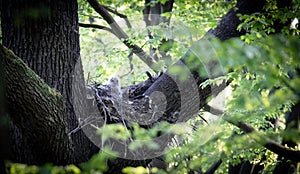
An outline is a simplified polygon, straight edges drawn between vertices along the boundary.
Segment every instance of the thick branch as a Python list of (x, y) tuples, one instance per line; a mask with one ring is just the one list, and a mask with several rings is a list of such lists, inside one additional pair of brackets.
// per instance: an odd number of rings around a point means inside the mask
[[(4, 75), (6, 104), (12, 120), (22, 131), (30, 139), (29, 146), (32, 146), (36, 153), (38, 159), (41, 164), (48, 162), (51, 162), (57, 164), (66, 164), (70, 160), (71, 152), (70, 140), (67, 134), (67, 124), (64, 118), (65, 111), (63, 98), (60, 93), (52, 89), (41, 79), (20, 59), (9, 50), (1, 45), (0, 46), (0, 57), (4, 63)], [(35, 154), (27, 154), (31, 156)], [(62, 150), (65, 153), (61, 153)]]
[[(171, 12), (173, 7), (174, 0), (169, 0), (164, 3), (165, 4), (158, 2), (150, 2), (149, 0), (145, 0), (143, 12), (144, 21), (146, 25), (149, 39), (152, 39), (156, 36), (149, 30), (148, 26), (156, 26), (163, 23), (168, 24), (169, 26), (171, 17), (166, 17), (161, 15), (164, 13)], [(150, 45), (150, 56), (154, 57), (155, 60), (159, 60), (159, 58), (157, 52), (158, 51), (161, 56), (165, 59), (171, 59), (170, 55), (166, 54), (167, 51), (172, 47), (173, 41), (171, 40), (166, 40), (165, 39), (161, 40), (161, 43), (158, 48), (154, 48)], [(162, 46), (166, 48), (162, 49)]]
[(256, 133), (259, 137), (259, 139), (256, 139), (257, 142), (262, 145), (269, 150), (281, 156), (296, 162), (300, 162), (300, 151), (294, 150), (287, 148), (272, 140), (264, 136), (259, 134), (259, 133), (256, 129), (249, 125), (245, 123), (240, 121), (236, 121), (227, 117), (230, 117), (226, 115), (222, 117), (223, 119), (239, 128), (246, 133)]
[(234, 37), (238, 37), (245, 33), (241, 32), (236, 29), (241, 22), (237, 16), (237, 14), (251, 14), (253, 13), (262, 11), (263, 8), (265, 4), (265, 0), (251, 0), (253, 1), (247, 0), (239, 0), (234, 8), (230, 9), (230, 10), (222, 19), (218, 25), (215, 29), (209, 31), (208, 34), (210, 34), (216, 37), (221, 40), (226, 40)]
[[(255, 140), (266, 148), (275, 153), (283, 157), (287, 158), (296, 162), (300, 162), (300, 151), (293, 150), (285, 147), (274, 141), (269, 139), (264, 136), (259, 134), (259, 133), (256, 129), (249, 125), (243, 122), (232, 119), (227, 115), (226, 115), (222, 117), (223, 119), (231, 124), (232, 124), (239, 128), (246, 133), (256, 133), (259, 137), (261, 139), (257, 140)], [(215, 108), (210, 108), (213, 109), (215, 111), (216, 115), (222, 115), (223, 113), (224, 112)]]
[[(172, 12), (174, 1), (175, 0), (167, 0), (169, 1), (165, 2), (166, 3), (162, 5), (162, 13)], [(163, 19), (162, 17), (163, 21), (168, 23), (169, 26), (171, 18), (172, 17), (163, 17)]]

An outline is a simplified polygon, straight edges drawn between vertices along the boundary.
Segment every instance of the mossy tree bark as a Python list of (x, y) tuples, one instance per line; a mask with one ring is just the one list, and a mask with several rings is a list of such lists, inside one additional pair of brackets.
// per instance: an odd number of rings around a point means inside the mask
[[(83, 113), (85, 105), (84, 100), (79, 100), (85, 98), (85, 91), (82, 66), (81, 67), (79, 40), (77, 8), (77, 0), (48, 1), (13, 0), (8, 3), (1, 5), (1, 19), (3, 39), (3, 44), (14, 52), (18, 56), (40, 77), (52, 88), (60, 92), (64, 98), (64, 102), (60, 104), (65, 106), (65, 111), (57, 113), (60, 118), (66, 125), (66, 129), (61, 132), (67, 133), (76, 128), (78, 124), (77, 118)], [(87, 160), (91, 154), (92, 145), (81, 130), (71, 135), (71, 141), (68, 142), (72, 150), (71, 157), (67, 158), (56, 159), (56, 154), (47, 158), (43, 155), (43, 151), (49, 151), (50, 156), (52, 149), (47, 149), (45, 143), (38, 143), (34, 141), (37, 137), (31, 137), (33, 134), (28, 134), (29, 128), (24, 125), (31, 127), (29, 120), (34, 122), (38, 121), (30, 118), (35, 115), (37, 119), (47, 119), (45, 121), (50, 121), (55, 118), (43, 118), (54, 113), (39, 113), (34, 106), (31, 111), (33, 115), (26, 117), (18, 123), (15, 119), (11, 122), (10, 135), (10, 143), (12, 158), (18, 162), (35, 163), (51, 162), (60, 164), (69, 163), (76, 163)], [(9, 113), (12, 118), (20, 118), (27, 110), (22, 110), (18, 107), (28, 106), (34, 104), (43, 106), (48, 104), (50, 108), (54, 103), (44, 101), (41, 103), (28, 103), (29, 98), (23, 98), (20, 92), (27, 92), (35, 95), (37, 88), (24, 88), (27, 87), (33, 87), (25, 84), (18, 83), (20, 74), (15, 74), (16, 86), (6, 86), (9, 88), (18, 88), (18, 90), (14, 89), (10, 89), (6, 91), (15, 91), (13, 101), (20, 100), (24, 101), (17, 104), (11, 103), (8, 105)], [(43, 123), (38, 123), (41, 127), (37, 130), (44, 133), (44, 136), (55, 134), (56, 131), (60, 131), (59, 127), (43, 130)], [(61, 138), (48, 143), (56, 144), (63, 143)], [(61, 149), (61, 153), (68, 153)]]
[[(22, 143), (26, 142), (26, 144), (19, 144), (25, 151), (19, 150), (21, 153), (18, 160), (30, 163), (35, 163), (38, 159), (42, 164), (46, 160), (56, 161), (58, 163), (64, 163), (70, 158), (72, 151), (70, 140), (67, 134), (67, 123), (63, 116), (65, 113), (64, 101), (62, 95), (54, 89), (52, 89), (39, 77), (19, 58), (6, 48), (1, 45), (0, 54), (2, 61), (4, 61), (4, 69), (6, 93), (5, 97), (6, 97), (10, 117), (15, 126), (21, 131), (23, 140), (22, 142), (14, 142), (17, 143)], [(25, 156), (20, 156), (24, 153)], [(24, 145), (27, 149), (22, 147)]]

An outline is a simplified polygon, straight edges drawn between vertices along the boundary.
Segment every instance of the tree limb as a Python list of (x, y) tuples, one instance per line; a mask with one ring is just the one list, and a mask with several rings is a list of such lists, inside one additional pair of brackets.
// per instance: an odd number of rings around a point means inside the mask
[[(256, 139), (257, 142), (269, 150), (279, 155), (294, 161), (299, 162), (300, 162), (300, 151), (294, 150), (287, 148), (276, 142), (258, 133), (260, 132), (256, 130), (256, 129), (249, 125), (241, 121), (237, 121), (233, 119), (231, 119), (229, 115), (225, 114), (221, 110), (214, 108), (212, 109), (217, 112), (214, 113), (220, 113), (216, 115), (223, 115), (222, 118), (223, 119), (229, 123), (237, 127), (246, 133), (256, 133), (259, 137), (261, 139)], [(223, 114), (219, 114), (222, 113), (223, 113)]]
[[(258, 143), (259, 143), (269, 150), (277, 154), (293, 161), (300, 162), (300, 151), (294, 150), (287, 148), (272, 140), (261, 135), (258, 136), (267, 143), (265, 143), (262, 141), (258, 141)], [(247, 124), (242, 122), (237, 122), (230, 120), (225, 120), (232, 124), (238, 127), (245, 132), (250, 133), (258, 133), (258, 131), (254, 129), (254, 128)]]
[[(260, 139), (256, 139), (257, 142), (269, 150), (277, 154), (293, 161), (300, 162), (300, 151), (294, 150), (287, 148), (272, 140), (260, 134), (259, 133), (256, 129), (249, 125), (245, 123), (240, 121), (236, 121), (232, 119), (227, 115), (225, 114), (222, 118), (229, 123), (239, 128), (246, 133), (257, 133)], [(217, 111), (220, 113), (222, 113), (222, 111)], [(219, 109), (215, 109), (213, 110), (217, 110)]]

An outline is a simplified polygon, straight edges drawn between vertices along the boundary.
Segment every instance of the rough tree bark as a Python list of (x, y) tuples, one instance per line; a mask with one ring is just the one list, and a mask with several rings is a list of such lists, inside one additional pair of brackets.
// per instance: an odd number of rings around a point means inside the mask
[[(7, 105), (9, 105), (8, 110), (11, 120), (17, 128), (21, 131), (23, 140), (21, 145), (19, 141), (13, 142), (16, 144), (10, 144), (10, 146), (20, 146), (19, 151), (14, 153), (21, 153), (19, 154), (14, 154), (13, 160), (20, 162), (36, 164), (38, 159), (41, 164), (48, 162), (44, 160), (52, 161), (58, 164), (63, 164), (67, 162), (71, 155), (72, 149), (69, 142), (69, 138), (66, 133), (66, 129), (67, 121), (63, 119), (63, 117), (65, 110), (62, 96), (56, 91), (52, 89), (29, 68), (16, 56), (1, 45), (0, 52), (1, 58), (4, 62), (4, 66), (6, 90), (6, 98), (8, 102)], [(15, 93), (15, 90), (10, 90), (19, 88), (20, 90)], [(25, 150), (24, 146), (29, 148)], [(23, 144), (24, 141), (28, 144)], [(60, 140), (59, 143), (55, 141)], [(44, 115), (47, 117), (42, 117)]]
[[(3, 44), (13, 51), (17, 55), (23, 59), (26, 64), (52, 88), (60, 92), (64, 98), (65, 111), (63, 115), (59, 115), (60, 119), (66, 123), (66, 129), (44, 129), (42, 124), (33, 131), (38, 132), (42, 132), (46, 135), (57, 134), (66, 134), (75, 128), (78, 125), (77, 118), (84, 111), (85, 103), (75, 99), (73, 94), (80, 95), (76, 98), (84, 97), (85, 90), (80, 55), (77, 8), (77, 1), (74, 0), (70, 1), (65, 0), (61, 1), (51, 1), (13, 0), (5, 4), (2, 1), (1, 8), (1, 19), (3, 39)], [(80, 130), (71, 136), (70, 142), (64, 142), (66, 139), (49, 141), (59, 149), (60, 147), (59, 143), (70, 143), (72, 151), (68, 152), (60, 151), (61, 154), (65, 153), (69, 156), (60, 159), (50, 154), (52, 149), (47, 149), (45, 143), (37, 143), (34, 136), (26, 133), (33, 130), (28, 121), (28, 127), (24, 127), (23, 123), (11, 122), (10, 141), (12, 158), (18, 162), (35, 163), (44, 163), (48, 161), (59, 164), (76, 163), (87, 160), (90, 157), (92, 145)], [(19, 108), (27, 102), (28, 98), (23, 98), (25, 103), (14, 104), (17, 99), (13, 100), (8, 100), (8, 109), (11, 117), (16, 118), (23, 114)], [(24, 85), (19, 84), (20, 90), (28, 90), (28, 92), (35, 88), (24, 89)], [(50, 120), (51, 113), (47, 114), (43, 113), (47, 115), (40, 114), (40, 118), (49, 116)], [(19, 81), (18, 76), (23, 74), (16, 74), (15, 82)], [(44, 153), (49, 153), (45, 159)], [(27, 114), (28, 118), (23, 121), (30, 120)], [(55, 153), (58, 157), (60, 154)]]
[(4, 98), (4, 92), (5, 94), (4, 88), (5, 84), (4, 86), (4, 60), (0, 58), (0, 84), (2, 84), (0, 87), (0, 172), (5, 171), (5, 162), (4, 162), (8, 157), (8, 145), (7, 141), (8, 137), (8, 118), (6, 114), (5, 115)]

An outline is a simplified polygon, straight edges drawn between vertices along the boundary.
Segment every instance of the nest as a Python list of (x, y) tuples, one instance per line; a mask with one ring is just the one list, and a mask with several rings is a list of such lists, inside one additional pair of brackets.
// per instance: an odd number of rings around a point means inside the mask
[(145, 81), (138, 84), (122, 87), (118, 90), (115, 89), (118, 88), (110, 84), (102, 85), (95, 84), (91, 87), (94, 91), (95, 100), (99, 111), (100, 111), (100, 116), (104, 119), (106, 124), (121, 123), (127, 125), (127, 122), (137, 122), (141, 126), (151, 126), (154, 122), (158, 120), (158, 115), (164, 114), (156, 108), (159, 108), (154, 105), (149, 97), (144, 95), (144, 92), (151, 87), (158, 77), (159, 76), (149, 78)]

